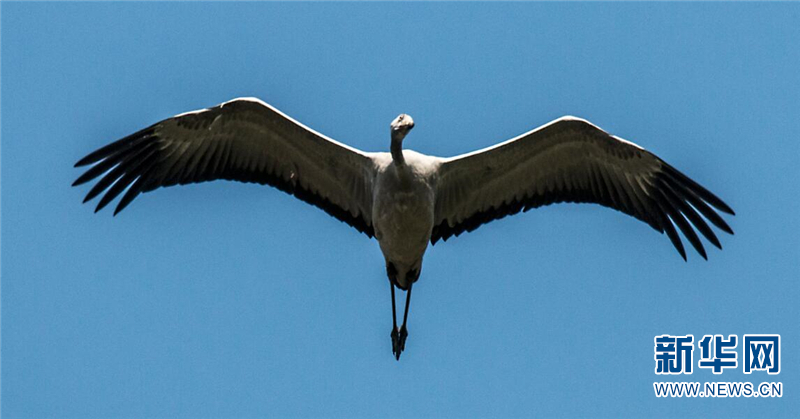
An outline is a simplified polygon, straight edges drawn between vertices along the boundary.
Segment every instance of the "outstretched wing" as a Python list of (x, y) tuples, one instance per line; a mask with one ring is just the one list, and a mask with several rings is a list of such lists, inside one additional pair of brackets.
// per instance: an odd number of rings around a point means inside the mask
[(706, 252), (694, 229), (698, 230), (710, 242), (721, 249), (719, 241), (703, 217), (725, 232), (733, 234), (731, 229), (714, 209), (733, 215), (733, 210), (716, 196), (653, 154), (634, 144), (608, 134), (585, 120), (565, 117), (493, 147), (456, 157), (443, 160), (440, 170), (432, 243), (475, 229), (481, 225), (508, 215), (557, 202), (597, 203), (623, 212), (645, 222), (658, 231), (666, 233), (682, 257), (686, 259), (684, 247), (676, 231), (676, 225), (702, 257), (706, 258)]
[(162, 187), (222, 179), (271, 185), (321, 209), (371, 237), (373, 233), (371, 216), (372, 200), (372, 184), (375, 169), (371, 158), (364, 153), (330, 139), (300, 124), (269, 105), (256, 99), (235, 99), (212, 108), (183, 114), (167, 119), (99, 149), (80, 160), (75, 166), (93, 165), (72, 184), (76, 186), (100, 177), (83, 202), (88, 201), (105, 192), (94, 211), (100, 210), (126, 189), (113, 214), (122, 210), (141, 193)]

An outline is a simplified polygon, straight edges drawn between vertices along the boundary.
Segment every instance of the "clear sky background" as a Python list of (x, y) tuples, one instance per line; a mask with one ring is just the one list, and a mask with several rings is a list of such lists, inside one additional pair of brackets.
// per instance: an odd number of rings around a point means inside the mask
[[(277, 4), (3, 3), (2, 16), (2, 417), (283, 417), (742, 416), (787, 417), (800, 411), (799, 243), (800, 13), (799, 4), (393, 4)], [(141, 196), (116, 218), (80, 203), (89, 187), (69, 187), (81, 171), (71, 166), (88, 152), (166, 117), (244, 96), (257, 96), (314, 129), (365, 151), (388, 151), (390, 121), (399, 113), (410, 113), (417, 123), (404, 145), (425, 153), (448, 157), (492, 145), (566, 114), (577, 115), (652, 151), (722, 197), (738, 214), (727, 219), (737, 235), (720, 234), (724, 251), (709, 246), (708, 262), (692, 252), (684, 263), (667, 238), (637, 220), (595, 205), (555, 205), (498, 221), (429, 249), (412, 301), (407, 349), (398, 363), (391, 355), (389, 288), (378, 243), (304, 203), (269, 187), (223, 182), (162, 189)], [(719, 376), (696, 368), (692, 376), (664, 377), (654, 375), (653, 338), (662, 334), (734, 334), (779, 333), (782, 337), (782, 370), (779, 376), (728, 370)], [(653, 381), (783, 381), (781, 399), (657, 399)]]

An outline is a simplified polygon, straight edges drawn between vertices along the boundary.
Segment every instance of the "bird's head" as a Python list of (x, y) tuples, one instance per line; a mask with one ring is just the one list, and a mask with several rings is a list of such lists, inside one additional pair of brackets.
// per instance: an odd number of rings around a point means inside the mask
[(414, 121), (409, 115), (405, 114), (401, 114), (396, 118), (390, 123), (391, 130), (392, 141), (402, 141), (407, 134), (414, 126)]

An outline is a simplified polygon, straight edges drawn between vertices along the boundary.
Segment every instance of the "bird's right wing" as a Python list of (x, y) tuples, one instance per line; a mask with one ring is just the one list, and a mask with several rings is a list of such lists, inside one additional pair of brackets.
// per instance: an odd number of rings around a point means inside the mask
[(621, 211), (647, 223), (659, 232), (666, 232), (675, 247), (685, 260), (686, 254), (673, 222), (702, 256), (706, 258), (706, 253), (692, 225), (714, 245), (720, 247), (719, 241), (700, 214), (724, 231), (732, 234), (732, 230), (712, 208), (731, 214), (733, 210), (716, 196), (653, 154), (632, 143), (611, 135), (584, 120), (567, 116), (508, 141), (487, 149), (443, 160), (440, 167), (432, 242), (472, 230), (485, 223), (528, 209), (559, 202), (595, 203)]
[(89, 154), (78, 162), (76, 166), (93, 165), (73, 183), (77, 186), (103, 175), (86, 196), (85, 202), (106, 191), (97, 206), (97, 212), (128, 188), (115, 210), (115, 214), (127, 206), (138, 194), (162, 187), (221, 179), (268, 184), (322, 209), (331, 215), (372, 237), (372, 185), (375, 169), (372, 159), (365, 153), (332, 140), (300, 124), (269, 105), (256, 99), (235, 99), (212, 108), (182, 114), (162, 121)]

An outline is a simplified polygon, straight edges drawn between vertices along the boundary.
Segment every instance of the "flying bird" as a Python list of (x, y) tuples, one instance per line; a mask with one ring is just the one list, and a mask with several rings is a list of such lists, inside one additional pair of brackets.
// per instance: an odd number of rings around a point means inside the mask
[[(734, 234), (718, 212), (734, 215), (734, 211), (715, 195), (649, 151), (611, 134), (580, 118), (565, 116), (497, 145), (455, 157), (445, 158), (425, 155), (402, 147), (404, 138), (414, 127), (413, 118), (403, 113), (390, 123), (390, 152), (364, 152), (331, 139), (299, 123), (268, 104), (254, 98), (238, 98), (214, 107), (173, 116), (96, 150), (77, 162), (75, 166), (91, 166), (73, 183), (73, 187), (100, 178), (85, 196), (84, 203), (102, 194), (95, 213), (125, 191), (115, 208), (115, 215), (142, 193), (162, 187), (221, 179), (266, 184), (279, 189), (321, 209), (378, 242), (383, 254), (392, 297), (393, 327), (391, 333), (393, 355), (399, 360), (408, 335), (407, 324), (412, 285), (420, 278), (423, 257), (428, 245), (474, 230), (491, 221), (534, 208), (559, 202), (596, 203), (638, 218), (660, 233), (665, 233), (685, 261), (687, 255), (677, 229), (704, 259), (708, 257), (697, 232), (721, 250), (720, 242), (706, 220), (726, 233)], [(407, 292), (402, 323), (398, 329), (395, 287)]]

